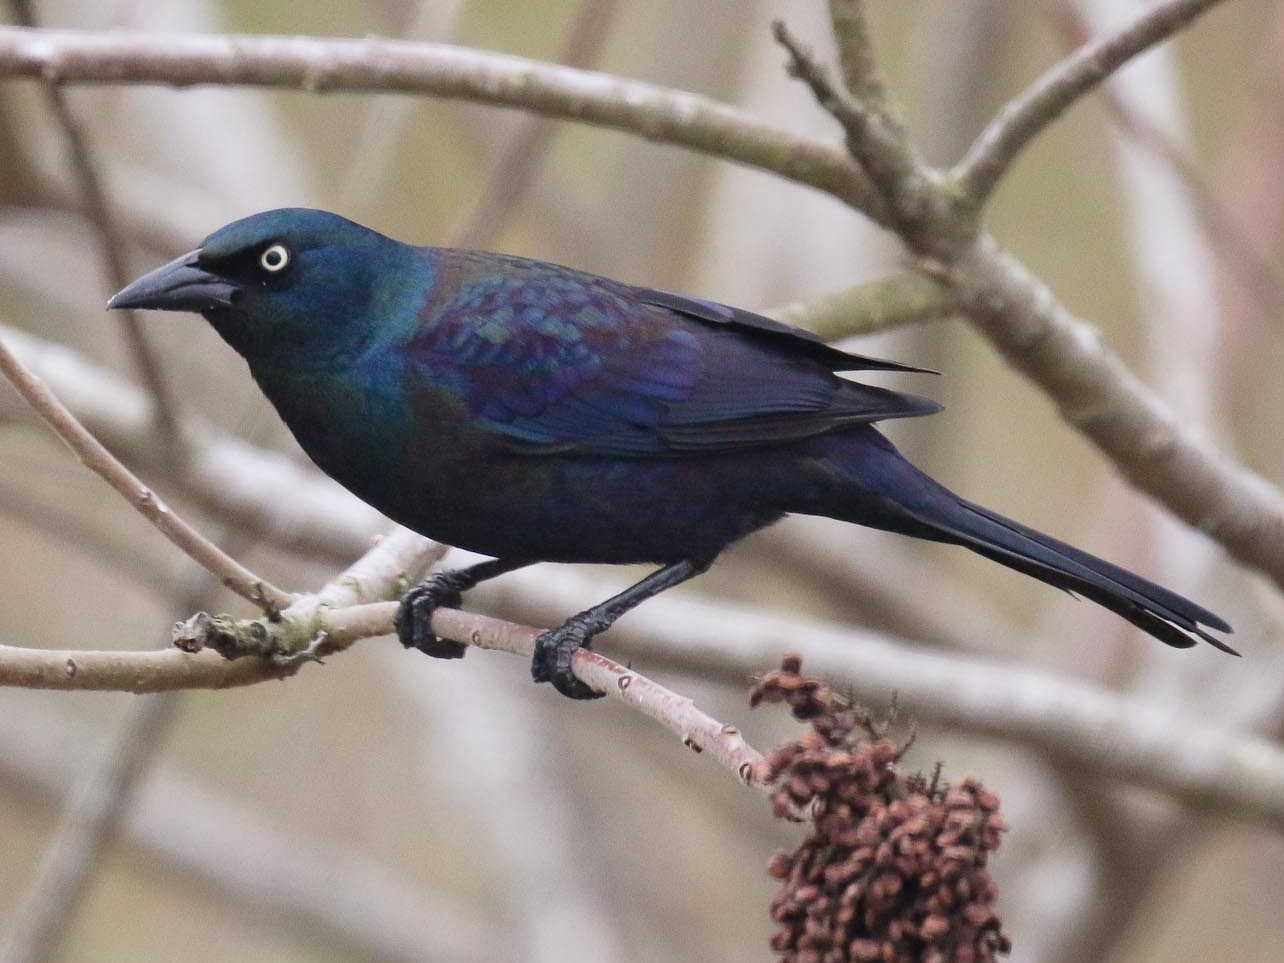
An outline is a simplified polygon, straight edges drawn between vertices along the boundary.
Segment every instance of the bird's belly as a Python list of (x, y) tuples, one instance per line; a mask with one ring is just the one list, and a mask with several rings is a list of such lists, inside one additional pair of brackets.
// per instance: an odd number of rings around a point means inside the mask
[(631, 563), (693, 559), (710, 561), (729, 543), (780, 518), (798, 499), (790, 492), (793, 457), (779, 450), (677, 458), (590, 457), (552, 454), (518, 454), (443, 404), (426, 411), (405, 406), (398, 397), (316, 382), (269, 395), (309, 456), (327, 474), (393, 520), (438, 541), (495, 557), (570, 562)]
[(486, 555), (554, 561), (611, 563), (664, 562), (684, 558), (711, 560), (728, 544), (783, 515), (727, 458), (673, 461), (506, 455), (486, 459), (484, 464), (453, 464), (447, 455), (431, 467), (399, 472), (398, 484), (348, 484), (355, 493), (401, 524), (437, 540)]

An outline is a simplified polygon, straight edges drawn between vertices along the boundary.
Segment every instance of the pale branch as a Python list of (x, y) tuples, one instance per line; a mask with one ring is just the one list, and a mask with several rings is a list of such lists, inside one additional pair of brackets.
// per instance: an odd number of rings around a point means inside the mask
[(220, 580), (223, 585), (250, 601), (271, 610), (283, 608), (293, 600), (291, 596), (250, 571), (207, 539), (163, 502), (157, 494), (121, 463), (94, 437), (38, 378), (28, 371), (4, 343), (0, 341), (0, 370), (26, 400), (72, 450), (84, 465), (99, 475), (178, 548)]
[(947, 286), (923, 274), (903, 273), (872, 281), (829, 294), (816, 296), (767, 309), (764, 313), (782, 322), (806, 329), (830, 341), (875, 333), (914, 323), (951, 317), (960, 314), (956, 296)]
[[(1011, 742), (1120, 782), (1162, 792), (1183, 803), (1284, 829), (1284, 749), (1271, 741), (1170, 708), (1076, 680), (983, 657), (933, 651), (869, 631), (737, 605), (723, 605), (676, 596), (660, 596), (629, 614), (603, 643), (622, 658), (644, 660), (647, 666), (740, 685), (778, 662), (787, 650), (802, 653), (808, 674), (819, 676), (869, 705), (883, 705), (894, 695), (900, 708), (922, 722)], [(575, 579), (563, 573), (540, 584), (549, 605), (577, 605)], [(1172, 654), (1174, 658), (1213, 660), (1226, 657), (1208, 648)], [(511, 577), (520, 583), (535, 574), (522, 572)]]
[[(175, 626), (174, 649), (118, 651), (62, 649), (50, 650), (0, 645), (0, 686), (69, 691), (115, 691), (139, 694), (177, 690), (234, 688), (292, 676), (305, 664), (346, 648), (361, 639), (389, 634), (396, 603), (380, 601), (336, 609), (313, 607), (306, 618), (301, 616), (278, 624), (265, 620), (239, 621), (230, 616), (211, 616), (202, 612)], [(219, 654), (219, 649), (241, 652), (257, 651), (265, 655), (230, 660)]]
[[(523, 115), (508, 134), (487, 176), (485, 185), (476, 192), (476, 202), (461, 225), (450, 233), (450, 246), (469, 248), (484, 247), (527, 196), (548, 156), (553, 142), (554, 128), (547, 120), (536, 115)], [(577, 68), (589, 68), (598, 60), (604, 47), (609, 27), (619, 11), (619, 0), (580, 0), (559, 57), (560, 64)]]
[(739, 110), (705, 97), (600, 73), (445, 45), (388, 40), (261, 36), (170, 35), (121, 31), (89, 32), (0, 28), (0, 77), (49, 78), (63, 84), (202, 85), (275, 87), (313, 93), (345, 91), (414, 93), (519, 108), (549, 116), (627, 131), (657, 142), (673, 144), (774, 173), (832, 194), (860, 210), (878, 204), (867, 179), (840, 147), (789, 134)]
[[(240, 620), (201, 613), (175, 627), (175, 650), (122, 652), (42, 650), (0, 645), (0, 685), (66, 690), (152, 692), (191, 688), (226, 688), (292, 676), (302, 665), (343, 650), (361, 639), (390, 634), (398, 602), (377, 602), (336, 609), (316, 608), (307, 619), (292, 619), (286, 611), (277, 619)], [(691, 701), (635, 671), (587, 649), (579, 649), (572, 660), (576, 675), (593, 687), (643, 713), (678, 735), (686, 746), (709, 755), (747, 784), (761, 789), (762, 757), (733, 726), (724, 724), (698, 709)], [(531, 657), (542, 630), (457, 610), (441, 609), (433, 614), (432, 629), (440, 636), (474, 646)]]
[(1093, 42), (1085, 44), (1041, 76), (1032, 85), (1007, 104), (975, 140), (951, 174), (961, 193), (980, 208), (1018, 156), (1029, 144), (1074, 103), (1143, 51), (1170, 38), (1222, 0), (1165, 0), (1136, 16), (1130, 23)]
[[(331, 610), (350, 611), (357, 606), (398, 598), (418, 582), (449, 551), (449, 547), (396, 525), (391, 532), (378, 540), (364, 555), (326, 583), (319, 592), (302, 596), (278, 615), (281, 621), (296, 629), (288, 645), (273, 639), (269, 629), (260, 630), (260, 622), (238, 623), (225, 617), (214, 619), (202, 612), (175, 627), (173, 642), (184, 651), (195, 652), (210, 646), (226, 658), (257, 656), (260, 660), (291, 668), (341, 648), (363, 636), (355, 635), (346, 643), (329, 635), (324, 621)], [(247, 639), (254, 640), (254, 648), (247, 648)], [(220, 639), (227, 649), (220, 648), (215, 641)]]
[(1155, 498), (1188, 524), (1205, 532), (1239, 561), (1268, 575), (1279, 586), (1284, 587), (1284, 499), (1278, 489), (1220, 453), (1195, 427), (1184, 423), (1134, 376), (1114, 353), (1103, 346), (1092, 329), (1075, 317), (1017, 261), (999, 249), (991, 237), (984, 236), (954, 264), (940, 268), (977, 329), (1019, 370), (1043, 387), (1066, 419), (1103, 451), (1135, 487)]
[(863, 208), (873, 219), (901, 233), (917, 229), (918, 224), (911, 224), (901, 215), (920, 206), (905, 195), (928, 196), (930, 191), (923, 181), (927, 171), (910, 152), (906, 132), (894, 118), (880, 110), (876, 105), (856, 96), (834, 83), (829, 70), (815, 59), (811, 51), (794, 38), (784, 22), (777, 19), (772, 26), (773, 36), (789, 55), (789, 73), (807, 85), (819, 105), (841, 125), (845, 133), (848, 151), (868, 176), (876, 192), (885, 203), (879, 208)]
[(306, 596), (286, 611), (294, 613), (313, 605), (337, 608), (400, 597), (410, 587), (419, 581), (449, 550), (448, 546), (433, 541), (406, 528), (395, 526), (390, 533), (377, 540), (365, 554), (332, 579), (314, 596)]
[[(800, 617), (663, 595), (622, 619), (607, 641), (613, 650), (660, 668), (742, 686), (790, 650), (802, 652), (809, 671), (875, 705), (896, 694), (899, 704), (921, 721), (1010, 741), (1122, 782), (1162, 792), (1183, 803), (1284, 829), (1284, 751), (1270, 742), (1085, 683), (992, 660), (926, 651), (876, 633)], [(43, 688), (140, 691), (237, 686), (294, 674), (306, 659), (246, 657), (228, 661), (214, 652), (78, 652), (0, 647), (0, 683)], [(231, 651), (298, 651), (319, 640), (315, 655), (335, 653), (361, 639), (390, 633), (396, 602), (381, 602), (321, 611), (309, 622), (196, 618), (179, 627), (179, 635)], [(713, 720), (682, 698), (627, 667), (582, 649), (574, 659), (575, 672), (587, 682), (647, 714), (755, 785), (760, 759), (735, 729)], [(443, 638), (529, 657), (540, 630), (458, 610), (441, 609), (434, 613), (432, 629)], [(573, 610), (584, 587), (571, 571), (561, 570), (557, 579), (540, 580), (544, 603)], [(1223, 658), (1202, 648), (1174, 658)], [(509, 577), (521, 583), (532, 575), (523, 571)]]
[(829, 0), (830, 19), (838, 51), (845, 89), (856, 98), (868, 104), (879, 112), (886, 113), (888, 108), (884, 85), (878, 74), (871, 41), (864, 0)]
[[(266, 537), (277, 547), (344, 563), (363, 551), (387, 520), (314, 469), (306, 468), (281, 453), (262, 449), (225, 433), (198, 416), (188, 412), (181, 426), (190, 452), (176, 474), (184, 496), (229, 525)], [(133, 466), (159, 471), (169, 469), (155, 443), (146, 395), (133, 384), (60, 343), (46, 341), (20, 329), (0, 324), (0, 340), (53, 392), (92, 433)], [(16, 419), (32, 411), (24, 405), (7, 406), (0, 394), (0, 415)]]
[(193, 654), (212, 648), (227, 660), (250, 657), (280, 671), (295, 671), (302, 664), (341, 650), (361, 638), (386, 633), (386, 626), (359, 620), (351, 623), (351, 616), (363, 606), (398, 597), (421, 579), (449, 548), (402, 527), (396, 527), (388, 535), (376, 541), (368, 551), (315, 593), (301, 596), (288, 607), (263, 620), (240, 621), (228, 616), (211, 616), (202, 611), (175, 626), (172, 641), (182, 651)]
[[(48, 72), (64, 82), (272, 85), (304, 89), (397, 90), (474, 99), (612, 126), (766, 169), (832, 193), (864, 209), (884, 203), (873, 198), (869, 182), (840, 150), (785, 135), (735, 110), (698, 97), (595, 74), (446, 47), (379, 41), (341, 41), (261, 37), (177, 37), (37, 31), (0, 28), (0, 76), (40, 76)], [(1145, 488), (1188, 521), (1216, 520), (1209, 526), (1232, 554), (1284, 584), (1284, 561), (1254, 529), (1255, 522), (1273, 532), (1284, 515), (1284, 500), (1265, 481), (1213, 454), (1193, 430), (1173, 422), (1157, 399), (1130, 378), (1112, 393), (1138, 401), (1128, 416), (1112, 422), (1108, 430), (1091, 417), (1075, 421), (1110, 457), (1136, 465), (1137, 451), (1152, 447), (1156, 438), (1198, 468), (1199, 491), (1187, 491), (1185, 478), (1145, 479)], [(1081, 409), (1083, 381), (1073, 369), (1088, 344), (1097, 377), (1122, 367), (1114, 355), (1095, 344), (1092, 330), (1056, 303), (1051, 294), (1010, 257), (997, 258), (993, 241), (983, 236), (959, 255), (976, 266), (965, 292), (968, 303), (983, 311), (977, 325), (1010, 357), (1028, 356), (1031, 337), (1042, 342), (1037, 364), (1027, 358), (1017, 365), (1065, 410)], [(1040, 336), (1044, 321), (1031, 327), (1031, 305), (1039, 316), (1056, 315), (1063, 337)], [(961, 273), (942, 270), (941, 277), (958, 278)]]
[[(124, 254), (128, 246), (108, 198), (88, 136), (75, 114), (62, 87), (48, 78), (42, 85), (48, 106), (63, 134), (66, 145), (66, 154), (86, 217), (95, 226), (100, 253), (109, 279), (115, 289), (123, 288), (130, 280)], [(173, 393), (164, 376), (155, 350), (145, 334), (136, 311), (125, 310), (118, 313), (118, 321), (140, 377), (147, 387), (153, 402), (154, 423), (173, 461), (177, 462), (181, 455), (183, 439), (178, 430), (177, 409)], [(37, 27), (35, 12), (31, 4), (16, 0), (10, 4), (23, 27)]]

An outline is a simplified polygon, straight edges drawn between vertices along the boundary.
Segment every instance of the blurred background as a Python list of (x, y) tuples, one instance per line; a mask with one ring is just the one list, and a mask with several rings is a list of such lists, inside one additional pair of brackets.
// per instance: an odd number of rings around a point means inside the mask
[[(521, 660), (480, 651), (455, 664), (423, 659), (379, 638), (282, 683), (164, 697), (0, 690), (0, 934), (17, 960), (739, 961), (770, 958), (766, 859), (801, 830), (772, 820), (766, 800), (653, 724), (615, 704), (573, 704), (531, 683)], [(406, 241), (497, 248), (764, 311), (904, 270), (897, 243), (831, 198), (760, 173), (631, 136), (463, 103), (397, 96), (107, 86), (64, 90), (120, 235), (115, 244), (130, 277), (188, 250), (223, 222), (272, 206), (324, 206)], [(960, 493), (1146, 574), (1228, 617), (1244, 659), (1165, 649), (1113, 616), (971, 556), (811, 519), (791, 520), (738, 546), (686, 596), (886, 630), (918, 646), (977, 653), (1103, 687), (1190, 720), (1280, 739), (1284, 698), (1279, 592), (1139, 495), (960, 319), (943, 319), (853, 341), (854, 350), (939, 369), (943, 376), (886, 379), (945, 402), (941, 415), (889, 430), (916, 462)], [(1273, 0), (1229, 1), (1074, 109), (1031, 146), (993, 199), (989, 228), (1156, 391), (1227, 453), (1272, 481), (1284, 477), (1281, 227), (1284, 222), (1284, 10)], [(196, 316), (145, 316), (142, 328), (197, 449), (197, 469), (173, 470), (119, 320), (102, 309), (114, 286), (57, 111), (36, 81), (0, 82), (0, 336), (39, 356), (48, 380), (106, 442), (202, 530), (282, 587), (314, 590), (365, 549), (384, 523), (312, 471), (231, 350)], [(1019, 961), (1276, 961), (1284, 941), (1284, 841), (1274, 828), (1195, 809), (1002, 739), (932, 725), (931, 707), (904, 707), (923, 722), (911, 762), (978, 776), (1002, 795), (1010, 832), (996, 864), (1002, 913)], [(727, 101), (795, 133), (836, 143), (837, 127), (785, 71), (768, 25), (779, 16), (827, 59), (833, 56), (824, 3), (538, 0), (521, 4), (49, 0), (1, 7), (0, 20), (73, 28), (407, 37), (582, 65)], [(69, 454), (6, 387), (0, 388), (0, 643), (46, 648), (136, 649), (167, 644), (171, 624), (198, 608), (252, 615), (249, 606), (219, 590)], [(931, 162), (951, 164), (996, 110), (1073, 47), (1141, 5), (1105, 1), (875, 0), (867, 4), (889, 95)], [(542, 566), (474, 592), (469, 608), (549, 625), (631, 581), (637, 573)], [(797, 731), (780, 712), (748, 713), (744, 685), (651, 667), (640, 649), (634, 663), (767, 747)], [(100, 843), (65, 812), (110, 814), (114, 799), (120, 822)], [(45, 885), (59, 864), (87, 867), (82, 887)], [(229, 508), (241, 486), (265, 495), (243, 514)], [(856, 690), (877, 709), (893, 695)], [(806, 654), (806, 637), (780, 640)]]

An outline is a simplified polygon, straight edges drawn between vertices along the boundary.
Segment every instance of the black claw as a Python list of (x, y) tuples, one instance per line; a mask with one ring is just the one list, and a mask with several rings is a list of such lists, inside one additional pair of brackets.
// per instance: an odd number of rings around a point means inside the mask
[(395, 617), (397, 636), (405, 648), (415, 648), (434, 658), (454, 659), (463, 657), (467, 647), (460, 643), (440, 638), (432, 632), (431, 621), (434, 613), (439, 607), (458, 608), (462, 603), (461, 587), (452, 572), (436, 573), (404, 594)]
[(589, 648), (593, 633), (592, 626), (576, 619), (572, 619), (560, 627), (544, 633), (537, 638), (531, 667), (532, 677), (536, 682), (550, 682), (558, 692), (569, 698), (580, 700), (601, 698), (606, 694), (596, 690), (575, 676), (571, 664), (574, 652), (580, 647)]
[(597, 690), (568, 672), (564, 675), (557, 675), (550, 680), (555, 689), (565, 697), (576, 700), (592, 700), (605, 697), (605, 693)]

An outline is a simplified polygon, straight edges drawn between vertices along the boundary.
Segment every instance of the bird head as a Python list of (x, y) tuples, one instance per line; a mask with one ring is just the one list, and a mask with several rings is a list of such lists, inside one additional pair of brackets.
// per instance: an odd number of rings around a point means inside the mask
[(204, 315), (229, 344), (253, 364), (285, 356), (295, 367), (313, 358), (321, 362), (354, 350), (386, 331), (390, 318), (414, 317), (430, 284), (427, 262), (415, 249), (332, 213), (289, 207), (258, 214), (230, 223), (207, 237), (198, 248), (140, 277), (109, 300), (108, 309), (132, 308), (198, 312)]

